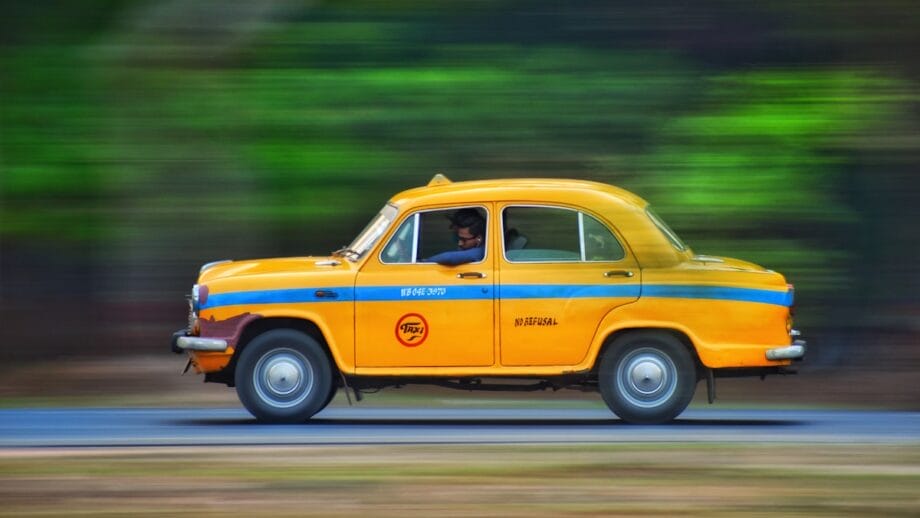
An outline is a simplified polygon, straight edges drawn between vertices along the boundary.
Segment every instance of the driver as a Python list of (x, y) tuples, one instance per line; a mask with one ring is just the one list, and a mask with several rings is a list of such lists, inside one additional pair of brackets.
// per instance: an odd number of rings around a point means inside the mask
[(485, 219), (481, 216), (477, 210), (470, 208), (465, 208), (458, 210), (448, 217), (451, 221), (451, 229), (455, 231), (458, 245), (458, 250), (442, 252), (426, 259), (426, 261), (451, 266), (480, 261), (484, 258)]

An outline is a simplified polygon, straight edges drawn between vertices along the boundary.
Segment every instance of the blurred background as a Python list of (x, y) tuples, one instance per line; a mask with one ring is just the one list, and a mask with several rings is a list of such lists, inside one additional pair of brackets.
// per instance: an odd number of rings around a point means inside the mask
[(92, 358), (122, 359), (125, 376), (145, 367), (132, 356), (165, 359), (178, 371), (184, 362), (167, 351), (170, 333), (186, 324), (186, 296), (202, 263), (216, 259), (323, 254), (349, 242), (392, 193), (426, 183), (437, 170), (456, 180), (510, 177), (588, 178), (622, 186), (646, 198), (697, 253), (742, 257), (781, 272), (796, 286), (797, 324), (812, 346), (797, 387), (836, 394), (842, 402), (920, 407), (919, 195), (916, 168), (919, 156), (920, 7), (901, 0), (812, 2), (660, 1), (649, 5), (605, 1), (220, 1), (196, 0), (56, 2), (37, 0), (0, 5), (0, 361), (7, 392), (48, 385), (48, 370), (29, 367)]

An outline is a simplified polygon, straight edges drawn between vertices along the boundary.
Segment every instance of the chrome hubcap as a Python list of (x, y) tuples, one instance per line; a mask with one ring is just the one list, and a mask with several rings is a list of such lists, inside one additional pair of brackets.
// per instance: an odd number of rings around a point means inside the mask
[(619, 394), (628, 402), (633, 405), (644, 408), (653, 408), (666, 403), (675, 393), (677, 385), (677, 370), (675, 365), (669, 357), (658, 350), (653, 348), (642, 348), (631, 352), (621, 359), (617, 367), (616, 383)]
[(630, 372), (631, 389), (643, 394), (652, 394), (661, 387), (666, 377), (665, 371), (660, 363), (646, 359), (634, 364)]
[(266, 380), (270, 389), (274, 392), (281, 395), (288, 394), (296, 390), (300, 382), (301, 376), (301, 371), (296, 363), (291, 362), (286, 359), (277, 359), (266, 369), (267, 373)]
[(259, 359), (253, 371), (253, 385), (260, 399), (268, 405), (278, 408), (287, 408), (295, 406), (303, 402), (312, 391), (314, 382), (312, 365), (309, 360), (300, 353), (292, 349), (283, 348), (271, 351)]

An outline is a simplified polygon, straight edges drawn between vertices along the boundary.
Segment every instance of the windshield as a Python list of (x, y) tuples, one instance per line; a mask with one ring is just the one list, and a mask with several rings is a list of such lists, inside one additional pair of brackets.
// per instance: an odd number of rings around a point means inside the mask
[(679, 251), (686, 251), (688, 248), (675, 233), (651, 208), (647, 208), (646, 211), (652, 221), (656, 226), (665, 236), (672, 245)]
[(351, 260), (356, 260), (370, 250), (385, 232), (397, 215), (397, 208), (390, 204), (386, 204), (349, 246), (341, 251), (344, 256)]

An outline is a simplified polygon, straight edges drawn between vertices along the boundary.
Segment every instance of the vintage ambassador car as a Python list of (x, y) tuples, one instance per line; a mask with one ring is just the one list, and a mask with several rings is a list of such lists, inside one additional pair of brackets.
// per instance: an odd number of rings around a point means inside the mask
[[(779, 273), (736, 259), (695, 255), (640, 197), (613, 186), (587, 181), (534, 179), (455, 182), (437, 174), (427, 186), (404, 191), (391, 199), (349, 246), (327, 256), (215, 262), (204, 265), (191, 294), (188, 327), (173, 335), (172, 350), (189, 354), (190, 364), (209, 381), (235, 386), (242, 404), (262, 422), (303, 422), (325, 407), (339, 388), (360, 400), (362, 391), (418, 383), (472, 390), (533, 390), (566, 388), (599, 392), (612, 412), (629, 423), (659, 423), (674, 419), (689, 405), (699, 380), (706, 380), (710, 403), (714, 397), (714, 377), (785, 373), (806, 351), (792, 324), (793, 289)], [(468, 240), (479, 247), (462, 260), (440, 261), (438, 254), (464, 247)], [(459, 222), (460, 214), (474, 224)]]

